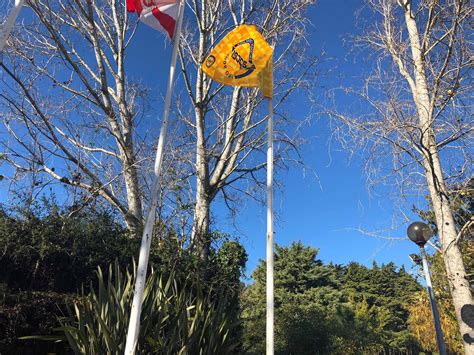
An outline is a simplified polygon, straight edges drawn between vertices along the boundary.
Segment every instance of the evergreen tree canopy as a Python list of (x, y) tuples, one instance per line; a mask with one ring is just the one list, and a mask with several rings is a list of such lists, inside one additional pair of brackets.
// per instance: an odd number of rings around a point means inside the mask
[[(343, 354), (352, 353), (377, 354), (384, 351), (401, 352), (419, 350), (418, 345), (408, 330), (408, 305), (413, 294), (421, 290), (421, 286), (402, 268), (398, 269), (393, 263), (379, 266), (374, 263), (372, 269), (354, 262), (346, 266), (325, 264), (317, 258), (318, 250), (294, 241), (289, 247), (276, 246), (275, 261), (275, 323), (276, 340), (275, 349), (278, 354)], [(251, 353), (263, 353), (265, 348), (265, 264), (262, 260), (252, 275), (254, 283), (245, 287), (242, 296), (242, 316), (244, 323), (244, 348)]]

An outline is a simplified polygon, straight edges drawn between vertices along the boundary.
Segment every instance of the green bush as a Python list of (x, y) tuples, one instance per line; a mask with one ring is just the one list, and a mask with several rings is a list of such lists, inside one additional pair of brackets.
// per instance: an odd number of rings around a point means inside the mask
[(123, 265), (128, 264), (138, 248), (140, 242), (129, 237), (125, 228), (115, 221), (114, 217), (106, 211), (84, 210), (71, 216), (67, 209), (63, 210), (45, 203), (41, 212), (26, 212), (16, 213), (0, 211), (0, 247), (2, 251), (0, 258), (0, 282), (6, 283), (10, 289), (45, 291), (53, 291), (63, 293), (77, 292), (83, 283), (88, 286), (98, 265), (107, 270), (108, 265), (116, 259)]

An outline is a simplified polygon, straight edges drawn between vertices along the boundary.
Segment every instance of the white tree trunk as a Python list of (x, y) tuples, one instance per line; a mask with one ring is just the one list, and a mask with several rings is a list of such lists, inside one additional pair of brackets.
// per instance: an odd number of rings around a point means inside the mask
[[(207, 259), (208, 249), (208, 242), (210, 219), (210, 206), (211, 202), (209, 169), (207, 159), (207, 152), (205, 132), (205, 115), (202, 103), (204, 99), (204, 82), (205, 78), (202, 70), (198, 69), (196, 83), (196, 102), (195, 111), (196, 133), (197, 137), (196, 144), (196, 198), (191, 239), (192, 246), (197, 253), (203, 260)], [(201, 32), (199, 40), (199, 58), (202, 63), (206, 49), (206, 34)], [(203, 4), (203, 13), (205, 10), (205, 4)]]
[(210, 216), (210, 206), (211, 202), (209, 196), (206, 192), (206, 186), (205, 181), (200, 181), (200, 177), (198, 176), (196, 199), (192, 235), (192, 239), (193, 247), (202, 260), (206, 260), (209, 252), (209, 238)]
[(197, 108), (195, 113), (196, 117), (197, 138), (196, 147), (196, 197), (191, 241), (193, 247), (203, 260), (207, 259), (208, 249), (208, 243), (210, 220), (210, 210), (211, 198), (209, 188), (209, 170), (207, 162), (207, 156), (205, 139), (204, 134), (204, 119), (202, 109)]
[[(430, 108), (430, 100), (425, 69), (417, 26), (409, 5), (405, 11), (405, 19), (414, 63), (415, 87), (413, 94), (419, 119), (419, 125), (423, 147), (423, 162), (429, 191), (438, 228), (447, 275), (460, 331), (462, 336), (471, 331), (471, 327), (464, 323), (461, 317), (461, 308), (465, 305), (473, 304), (473, 301), (460, 249), (457, 242), (457, 231), (448, 197), (448, 193), (444, 179), (437, 146), (433, 130), (433, 123)], [(474, 344), (464, 343), (465, 353), (470, 355), (474, 354)]]
[[(139, 187), (137, 169), (133, 166), (128, 166), (131, 164), (125, 163), (124, 168), (125, 185), (127, 194), (128, 209), (128, 213), (124, 216), (126, 223), (133, 235), (139, 238), (141, 234), (143, 226), (143, 222), (141, 196)], [(131, 148), (131, 149), (133, 153), (133, 148)]]

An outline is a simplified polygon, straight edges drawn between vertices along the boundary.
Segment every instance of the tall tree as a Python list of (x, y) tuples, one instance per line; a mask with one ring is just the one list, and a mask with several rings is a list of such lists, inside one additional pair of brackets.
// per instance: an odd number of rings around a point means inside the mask
[(282, 129), (277, 131), (277, 161), (282, 162), (300, 143), (283, 130), (290, 118), (283, 109), (283, 103), (297, 90), (307, 87), (316, 61), (306, 55), (303, 41), (308, 21), (305, 11), (316, 0), (264, 0), (260, 1), (246, 0), (190, 0), (192, 16), (188, 17), (186, 33), (181, 43), (180, 54), (186, 90), (180, 111), (183, 120), (189, 129), (187, 133), (192, 139), (196, 158), (189, 163), (196, 175), (196, 193), (192, 241), (202, 256), (206, 257), (209, 244), (210, 212), (212, 203), (221, 192), (227, 205), (232, 209), (236, 198), (244, 193), (256, 199), (258, 192), (254, 190), (264, 185), (262, 171), (266, 166), (262, 148), (266, 142), (265, 137), (266, 105), (262, 105), (263, 99), (258, 89), (225, 88), (221, 85), (216, 85), (204, 75), (200, 67), (209, 51), (230, 28), (245, 23), (255, 24), (269, 43), (276, 48), (274, 62), (275, 80), (275, 116), (281, 119), (275, 124)]
[[(275, 330), (276, 334), (275, 353), (280, 354), (288, 354), (295, 353), (300, 354), (331, 353), (333, 338), (338, 336), (341, 331), (345, 322), (343, 298), (335, 272), (323, 264), (317, 257), (318, 250), (312, 247), (305, 246), (300, 242), (294, 242), (288, 247), (276, 246), (275, 259)], [(242, 299), (243, 307), (242, 316), (244, 323), (244, 350), (256, 354), (265, 353), (265, 264), (262, 260), (252, 275), (255, 280), (254, 284), (247, 286), (243, 292)]]
[[(373, 110), (355, 119), (347, 114), (333, 113), (344, 125), (346, 132), (338, 131), (346, 139), (351, 135), (370, 150), (370, 157), (374, 162), (381, 158), (393, 168), (396, 183), (404, 189), (414, 186), (428, 190), (437, 226), (450, 289), (460, 329), (463, 334), (470, 331), (470, 327), (461, 319), (461, 308), (473, 302), (459, 245), (463, 228), (457, 230), (448, 193), (448, 186), (472, 177), (472, 157), (469, 152), (474, 126), (469, 111), (472, 104), (472, 82), (468, 78), (468, 71), (472, 61), (472, 51), (468, 34), (473, 8), (469, 1), (459, 0), (425, 0), (414, 3), (409, 0), (367, 0), (372, 15), (376, 17), (375, 25), (368, 29), (365, 36), (358, 38), (357, 43), (367, 45), (378, 57), (374, 74), (367, 78), (364, 88), (360, 94)], [(464, 343), (467, 354), (474, 354), (474, 344)], [(380, 177), (380, 165), (376, 165), (372, 171)]]
[(132, 232), (139, 234), (142, 223), (142, 197), (139, 170), (143, 165), (142, 145), (136, 129), (139, 117), (136, 102), (144, 97), (144, 89), (128, 81), (125, 72), (125, 52), (131, 36), (123, 1), (113, 0), (86, 1), (72, 0), (48, 1), (27, 1), (33, 13), (10, 39), (6, 59), (0, 66), (4, 74), (0, 97), (2, 106), (2, 122), (8, 138), (2, 140), (2, 161), (10, 164), (15, 170), (12, 180), (19, 179), (27, 173), (35, 179), (33, 184), (43, 186), (54, 181), (81, 191), (83, 202), (99, 196), (119, 211)]

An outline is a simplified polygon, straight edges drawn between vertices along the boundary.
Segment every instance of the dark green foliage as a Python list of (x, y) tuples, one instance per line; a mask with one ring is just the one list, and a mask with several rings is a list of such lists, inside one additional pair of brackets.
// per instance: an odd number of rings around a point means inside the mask
[[(90, 289), (105, 290), (107, 286), (100, 285), (95, 273), (99, 266), (105, 273), (102, 279), (106, 285), (108, 281), (109, 265), (116, 262), (121, 270), (125, 270), (137, 255), (140, 241), (130, 237), (125, 228), (106, 210), (84, 209), (72, 214), (70, 209), (62, 209), (53, 203), (44, 202), (32, 211), (0, 211), (0, 284), (2, 288), (0, 308), (0, 353), (12, 353), (26, 346), (35, 353), (45, 353), (56, 349), (60, 353), (67, 351), (60, 345), (33, 339), (18, 341), (18, 337), (52, 334), (52, 329), (59, 326), (58, 319), (68, 313), (65, 304), (65, 299), (75, 299), (77, 290), (87, 296)], [(216, 311), (211, 318), (200, 318), (195, 332), (205, 329), (210, 334), (220, 334), (212, 328), (221, 320), (217, 317), (225, 316), (228, 324), (236, 324), (239, 314), (240, 276), (246, 261), (245, 251), (240, 244), (216, 234), (215, 246), (207, 263), (203, 263), (191, 252), (182, 248), (179, 240), (172, 232), (160, 233), (155, 237), (149, 261), (155, 271), (164, 279), (171, 277), (171, 270), (178, 285), (187, 285), (181, 294), (186, 297), (186, 304), (192, 304), (202, 312), (207, 312), (207, 307), (212, 304)], [(228, 341), (238, 342), (240, 331), (238, 325), (229, 327)], [(199, 283), (199, 289), (186, 282), (191, 274)], [(31, 307), (37, 304), (36, 299), (40, 299), (45, 306)], [(198, 298), (198, 291), (204, 296)], [(74, 307), (69, 310), (75, 312)]]
[[(346, 318), (351, 318), (352, 314), (348, 310), (334, 270), (323, 265), (321, 261), (316, 258), (318, 250), (304, 246), (299, 241), (287, 248), (277, 246), (275, 256), (275, 314), (276, 320), (275, 329), (276, 337), (275, 351), (279, 354), (326, 354), (331, 351), (333, 341), (338, 335), (343, 336)], [(242, 295), (243, 309), (242, 315), (245, 327), (244, 338), (244, 345), (247, 352), (257, 354), (264, 353), (265, 343), (265, 267), (263, 260), (251, 276), (256, 280), (254, 284), (246, 287)]]
[[(372, 269), (356, 263), (351, 263), (347, 266), (333, 265), (324, 265), (317, 257), (318, 250), (298, 243), (292, 243), (290, 247), (276, 247), (275, 264), (275, 309), (276, 354), (372, 354), (417, 351), (419, 347), (407, 329), (408, 312), (407, 307), (410, 296), (421, 289), (418, 283), (402, 268), (398, 269), (391, 263), (380, 266), (374, 264)], [(252, 275), (256, 282), (246, 287), (242, 294), (244, 327), (244, 345), (247, 352), (257, 354), (264, 353), (265, 345), (265, 266), (263, 260)]]
[(129, 238), (125, 229), (108, 212), (89, 209), (85, 209), (71, 216), (69, 209), (62, 209), (53, 203), (44, 201), (32, 210), (8, 211), (0, 210), (0, 283), (3, 287), (2, 297), (3, 301), (0, 305), (0, 353), (11, 353), (24, 348), (36, 353), (51, 351), (60, 346), (37, 341), (17, 341), (18, 337), (30, 335), (46, 335), (51, 333), (53, 328), (59, 325), (57, 318), (66, 312), (65, 303), (66, 299), (75, 297), (75, 293), (83, 284), (88, 288), (98, 265), (108, 269), (108, 265), (116, 259), (124, 265), (129, 263), (138, 246), (138, 242)]
[(105, 211), (85, 210), (70, 216), (67, 210), (60, 210), (57, 206), (44, 204), (43, 210), (36, 213), (31, 212), (14, 215), (8, 214), (4, 211), (0, 211), (0, 247), (3, 252), (0, 256), (0, 280), (8, 284), (10, 289), (33, 290), (53, 290), (57, 292), (74, 292), (80, 289), (82, 283), (88, 285), (94, 274), (95, 269), (99, 266), (107, 269), (108, 265), (116, 259), (123, 265), (128, 264), (138, 247), (138, 241), (129, 238), (125, 229), (114, 220), (113, 216)]
[(222, 243), (218, 249), (211, 247), (211, 259), (214, 271), (211, 277), (213, 289), (225, 294), (227, 300), (226, 309), (226, 313), (229, 317), (230, 321), (235, 325), (232, 329), (230, 335), (231, 339), (238, 339), (238, 346), (236, 350), (237, 353), (241, 352), (242, 333), (243, 333), (242, 323), (240, 320), (241, 307), (240, 306), (240, 296), (242, 285), (240, 279), (244, 272), (247, 259), (247, 253), (241, 244), (234, 240), (230, 240), (226, 237), (219, 236)]
[(356, 333), (352, 340), (354, 348), (369, 349), (374, 352), (379, 351), (405, 351), (417, 349), (417, 345), (407, 328), (407, 323), (409, 314), (408, 307), (411, 298), (416, 292), (421, 290), (420, 285), (407, 273), (403, 267), (398, 270), (393, 263), (380, 266), (374, 263), (372, 269), (356, 263), (349, 263), (342, 278), (343, 289), (355, 311), (355, 325)]

